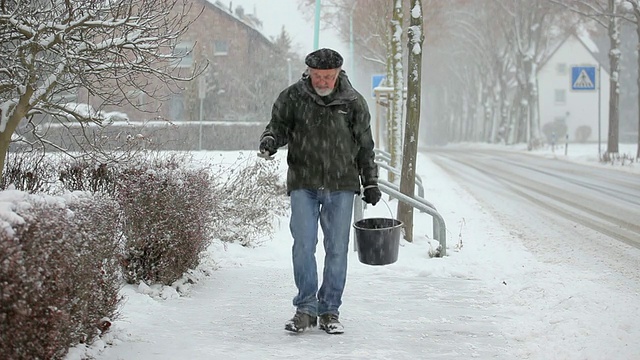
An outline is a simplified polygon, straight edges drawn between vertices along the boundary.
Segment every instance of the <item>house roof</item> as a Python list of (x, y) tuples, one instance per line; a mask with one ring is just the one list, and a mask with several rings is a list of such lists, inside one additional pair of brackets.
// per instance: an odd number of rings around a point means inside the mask
[(589, 35), (585, 32), (580, 32), (582, 33), (576, 34), (577, 38), (582, 42), (582, 44), (593, 54), (601, 52), (596, 44)]
[(538, 67), (538, 72), (542, 70), (546, 65), (553, 57), (558, 50), (572, 37), (578, 40), (578, 41), (593, 57), (596, 62), (600, 65), (602, 65), (602, 70), (608, 73), (606, 64), (601, 63), (598, 56), (595, 54), (600, 52), (599, 49), (593, 40), (585, 33), (580, 34), (570, 33), (561, 41), (560, 41), (556, 47), (546, 58)]
[(273, 45), (273, 42), (256, 27), (254, 23), (251, 22), (247, 19), (239, 16), (234, 13), (230, 8), (226, 6), (219, 0), (205, 0), (205, 3), (216, 9), (221, 13), (232, 18), (235, 21), (246, 27), (257, 34), (261, 38), (270, 45)]

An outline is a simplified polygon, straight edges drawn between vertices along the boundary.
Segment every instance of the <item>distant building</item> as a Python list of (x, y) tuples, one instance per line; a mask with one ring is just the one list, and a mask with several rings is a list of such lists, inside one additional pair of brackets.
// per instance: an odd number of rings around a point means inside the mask
[[(140, 146), (149, 149), (182, 150), (224, 150), (255, 149), (260, 135), (269, 119), (272, 105), (281, 90), (288, 86), (290, 46), (280, 40), (284, 35), (272, 41), (259, 30), (261, 24), (255, 15), (246, 14), (240, 6), (234, 10), (216, 0), (194, 0), (187, 3), (186, 13), (166, 14), (169, 21), (173, 15), (190, 24), (171, 51), (181, 59), (162, 71), (171, 71), (174, 76), (190, 77), (196, 69), (203, 69), (202, 64), (209, 64), (194, 81), (167, 84), (169, 89), (152, 76), (142, 74), (131, 81), (140, 81), (137, 85), (146, 85), (144, 91), (123, 85), (115, 93), (124, 94), (125, 104), (106, 105), (100, 97), (90, 95), (85, 87), (59, 95), (57, 100), (76, 112), (87, 115), (100, 113), (107, 119), (105, 127), (91, 126), (77, 122), (59, 124), (47, 115), (37, 115), (38, 132), (47, 134), (47, 142), (56, 146), (46, 145), (49, 150), (86, 151), (95, 145), (99, 148), (123, 151)], [(34, 142), (33, 134), (21, 134), (29, 141)], [(103, 86), (109, 86), (108, 79), (101, 79)], [(178, 127), (160, 120), (168, 120)]]
[(181, 74), (188, 74), (199, 64), (209, 63), (208, 67), (199, 79), (188, 84), (181, 84), (184, 89), (170, 94), (169, 100), (161, 103), (153, 99), (147, 98), (140, 92), (130, 94), (133, 100), (151, 113), (147, 113), (130, 110), (126, 111), (131, 120), (144, 120), (153, 115), (173, 121), (200, 121), (200, 105), (202, 105), (202, 117), (204, 121), (265, 120), (277, 93), (273, 89), (282, 89), (287, 85), (286, 58), (278, 55), (279, 51), (274, 43), (259, 30), (261, 23), (254, 15), (246, 14), (242, 6), (231, 10), (232, 2), (225, 6), (221, 1), (207, 0), (192, 1), (192, 7), (186, 18), (197, 18), (177, 44), (174, 52), (187, 54), (177, 66)]
[[(571, 34), (565, 39), (539, 68), (537, 75), (539, 94), (540, 120), (543, 132), (547, 137), (547, 141), (551, 142), (554, 134), (557, 142), (564, 142), (564, 135), (568, 134), (570, 142), (592, 142), (598, 140), (598, 131), (600, 123), (600, 136), (603, 142), (606, 142), (608, 131), (609, 97), (609, 74), (593, 55), (599, 51), (595, 44), (586, 36), (579, 36)], [(600, 106), (600, 119), (597, 113)]]

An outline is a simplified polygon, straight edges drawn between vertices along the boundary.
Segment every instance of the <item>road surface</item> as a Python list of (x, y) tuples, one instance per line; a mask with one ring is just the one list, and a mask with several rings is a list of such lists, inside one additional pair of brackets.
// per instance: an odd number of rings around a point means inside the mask
[(640, 175), (617, 170), (611, 167), (595, 166), (513, 152), (487, 149), (449, 149), (434, 148), (423, 150), (422, 155), (429, 157), (490, 210), (504, 223), (514, 230), (532, 252), (550, 262), (566, 262), (582, 268), (598, 266), (601, 270), (610, 271), (622, 276), (623, 287), (640, 286), (640, 272), (637, 261), (628, 251), (629, 247), (640, 248)]

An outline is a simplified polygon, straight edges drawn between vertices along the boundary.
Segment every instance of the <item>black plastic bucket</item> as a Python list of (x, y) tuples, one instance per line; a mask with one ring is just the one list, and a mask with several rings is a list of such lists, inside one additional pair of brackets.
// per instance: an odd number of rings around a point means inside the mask
[(399, 246), (403, 223), (399, 220), (387, 218), (368, 218), (357, 221), (354, 225), (355, 231), (355, 237), (359, 261), (365, 264), (372, 265), (387, 265), (396, 262), (398, 258)]

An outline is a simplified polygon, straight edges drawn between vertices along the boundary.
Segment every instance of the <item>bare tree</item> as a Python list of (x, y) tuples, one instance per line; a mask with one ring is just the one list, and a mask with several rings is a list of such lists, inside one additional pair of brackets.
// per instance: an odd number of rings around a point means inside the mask
[[(393, 15), (390, 24), (391, 29), (389, 62), (390, 68), (388, 72), (392, 75), (390, 84), (393, 88), (393, 93), (390, 99), (390, 113), (387, 130), (388, 132), (387, 143), (391, 158), (390, 165), (395, 168), (399, 168), (402, 158), (402, 128), (404, 97), (404, 72), (403, 68), (404, 50), (402, 45), (403, 35), (403, 13), (402, 0), (395, 0), (393, 3)], [(396, 182), (396, 178), (390, 173), (390, 179)]]
[[(429, 86), (437, 85), (439, 90), (431, 91), (447, 98), (430, 105), (441, 109), (436, 116), (437, 120), (448, 119), (448, 139), (455, 141), (479, 141), (496, 142), (504, 139), (505, 130), (509, 125), (511, 106), (510, 100), (513, 96), (515, 85), (513, 71), (515, 67), (513, 47), (510, 34), (513, 30), (512, 21), (506, 16), (497, 16), (502, 10), (498, 4), (492, 1), (479, 1), (467, 2), (461, 1), (445, 10), (441, 17), (449, 19), (438, 28), (439, 37), (426, 54), (432, 74)], [(433, 67), (442, 67), (435, 71)]]
[(441, 40), (435, 44), (439, 52), (437, 65), (444, 67), (442, 72), (448, 76), (439, 80), (449, 89), (445, 92), (449, 98), (447, 107), (439, 118), (449, 117), (452, 121), (448, 127), (450, 139), (458, 141), (486, 141), (527, 142), (533, 146), (540, 142), (540, 123), (538, 109), (537, 69), (550, 53), (551, 47), (563, 36), (565, 28), (560, 21), (566, 15), (545, 0), (522, 1), (502, 0), (487, 0), (471, 2), (461, 1), (446, 12), (449, 19), (440, 29)]
[(541, 133), (538, 100), (537, 74), (538, 66), (546, 57), (552, 43), (558, 39), (557, 27), (551, 26), (560, 24), (559, 19), (562, 14), (562, 8), (552, 3), (538, 0), (534, 1), (526, 0), (499, 0), (498, 3), (502, 10), (501, 16), (505, 16), (511, 24), (511, 28), (508, 33), (515, 54), (516, 66), (516, 76), (521, 97), (520, 106), (520, 117), (525, 125), (524, 138), (530, 147), (537, 147), (541, 140)]
[(561, 4), (576, 13), (593, 20), (608, 31), (610, 45), (609, 54), (610, 91), (609, 96), (609, 122), (608, 129), (607, 150), (605, 156), (619, 153), (619, 113), (620, 91), (620, 75), (621, 71), (620, 60), (621, 56), (620, 37), (620, 11), (617, 11), (621, 3), (617, 0), (574, 0), (567, 2), (562, 2), (555, 0), (549, 0), (555, 3)]
[(483, 15), (479, 17), (476, 34), (478, 45), (477, 44), (478, 59), (482, 60), (482, 67), (478, 69), (483, 79), (484, 88), (482, 89), (483, 123), (481, 140), (492, 143), (506, 140), (505, 138), (509, 122), (509, 116), (510, 110), (508, 104), (510, 94), (515, 84), (509, 77), (514, 63), (514, 54), (510, 52), (510, 37), (500, 35), (505, 33), (505, 21), (496, 20), (491, 15), (495, 9), (495, 4), (489, 4), (478, 11)]
[[(353, 40), (353, 49), (355, 54), (355, 64), (359, 70), (364, 67), (370, 65), (375, 67), (379, 70), (386, 67), (389, 48), (389, 40), (390, 32), (388, 24), (392, 17), (393, 9), (388, 6), (389, 0), (323, 0), (321, 13), (322, 23), (326, 27), (334, 29), (343, 41), (349, 43)], [(300, 7), (304, 10), (308, 17), (312, 17), (315, 6), (315, 0), (299, 0)]]
[[(638, 57), (637, 62), (638, 60), (637, 68), (638, 66), (637, 87), (638, 104), (640, 104), (640, 0), (626, 0), (624, 4), (630, 7), (629, 11), (633, 14), (633, 21), (636, 26), (636, 31), (638, 38), (637, 53)], [(640, 110), (637, 115), (638, 117), (638, 130), (637, 147), (636, 160), (640, 160)]]
[(495, 108), (493, 93), (497, 87), (500, 67), (495, 66), (505, 60), (497, 57), (501, 55), (496, 41), (505, 41), (491, 28), (496, 28), (497, 21), (486, 14), (488, 10), (484, 3), (476, 3), (454, 9), (453, 21), (449, 24), (454, 40), (452, 47), (456, 47), (456, 51), (466, 55), (461, 63), (462, 68), (456, 69), (460, 93), (465, 93), (465, 106), (469, 108), (465, 113), (464, 123), (459, 134), (463, 140), (484, 141), (490, 141), (488, 133), (493, 133), (492, 128), (496, 127), (493, 114), (497, 112)]
[[(100, 110), (106, 106), (137, 105), (128, 95), (132, 91), (140, 91), (152, 98), (159, 98), (179, 88), (182, 81), (189, 81), (203, 69), (198, 65), (185, 74), (177, 70), (177, 65), (187, 53), (174, 51), (177, 40), (203, 10), (193, 9), (190, 0), (116, 0), (104, 1), (82, 0), (49, 0), (27, 1), (0, 1), (0, 46), (4, 54), (0, 60), (0, 168), (3, 167), (12, 136), (20, 124), (26, 127), (30, 126), (39, 141), (46, 143), (46, 138), (37, 132), (33, 123), (39, 116), (46, 115), (64, 124), (74, 123), (103, 125), (105, 119)], [(76, 104), (70, 104), (65, 95), (75, 92), (97, 106), (97, 111), (85, 111)]]
[(618, 1), (614, 0), (608, 0), (608, 4), (607, 8), (610, 16), (607, 16), (608, 20), (608, 32), (611, 43), (611, 48), (609, 53), (610, 69), (610, 75), (609, 122), (607, 148), (606, 154), (615, 154), (619, 153), (619, 110), (620, 88), (619, 77), (621, 69), (620, 64), (620, 22), (617, 16)]

